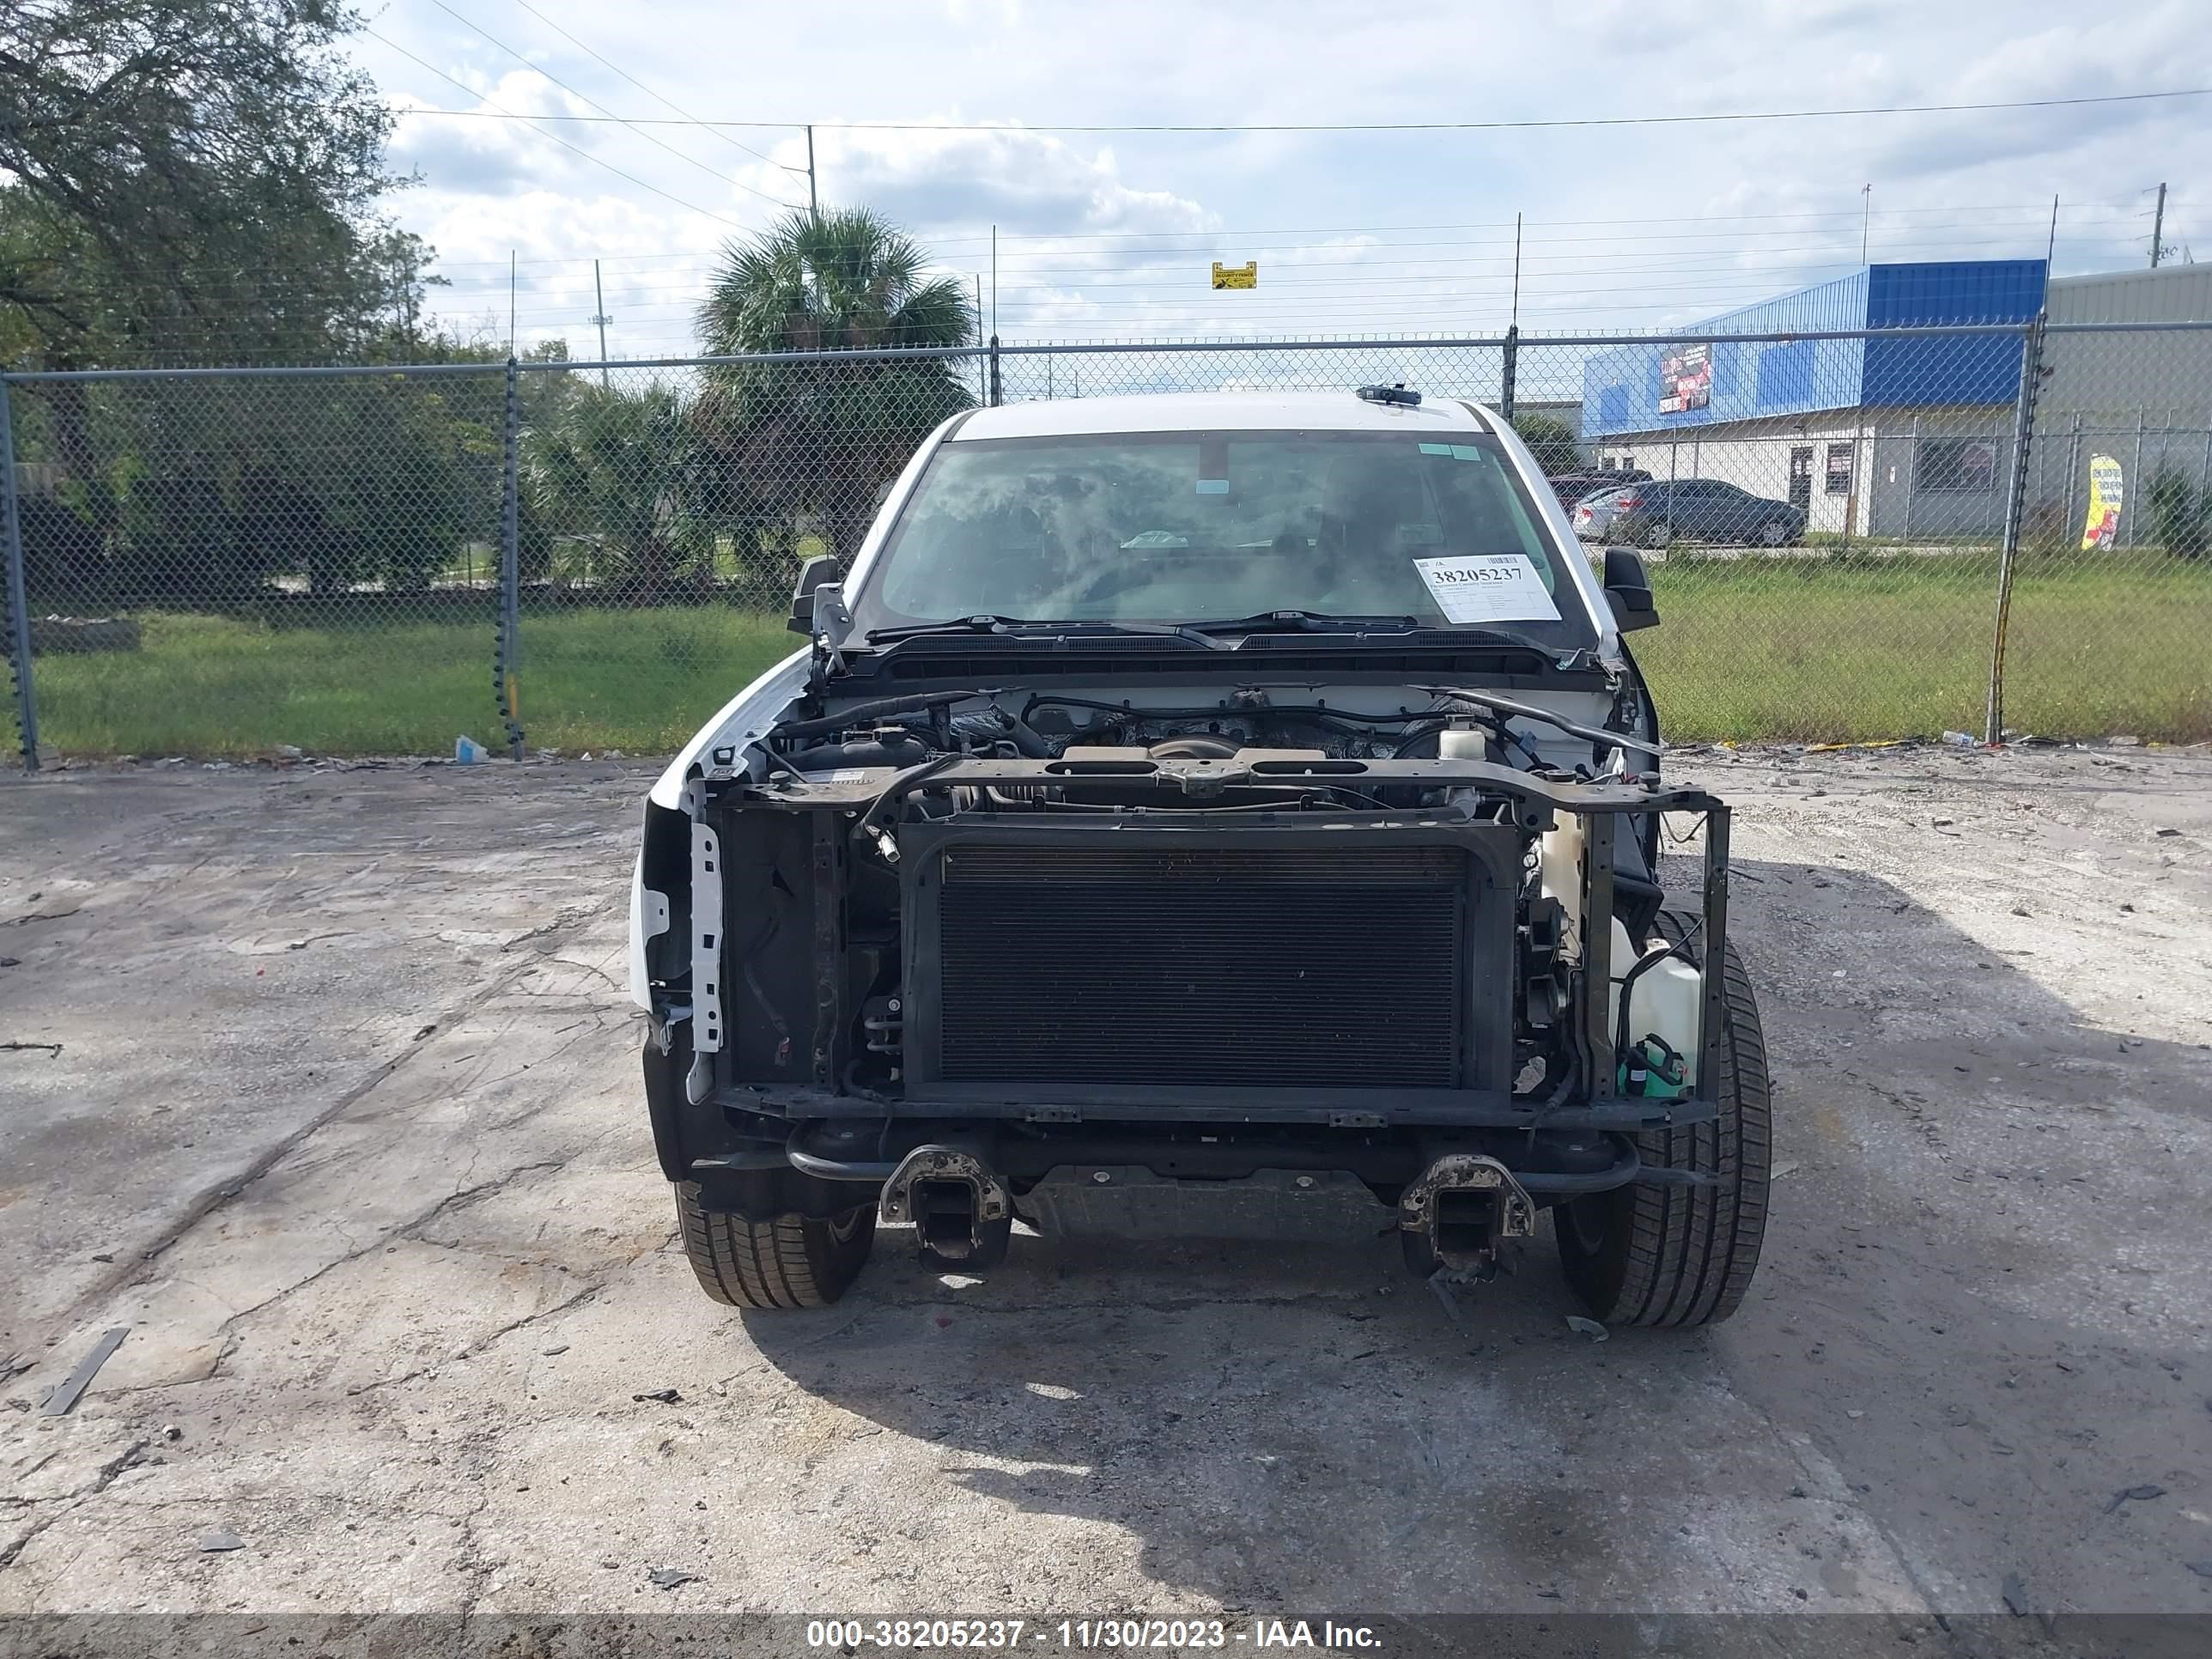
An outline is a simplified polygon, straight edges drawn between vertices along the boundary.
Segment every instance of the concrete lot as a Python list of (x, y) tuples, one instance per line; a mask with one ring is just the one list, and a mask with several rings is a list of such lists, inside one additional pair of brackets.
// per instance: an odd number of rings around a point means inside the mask
[[(1737, 931), (1761, 991), (1777, 1079), (1778, 1182), (1765, 1266), (1742, 1315), (1711, 1334), (1577, 1336), (1547, 1239), (1453, 1318), (1376, 1238), (1304, 1254), (1211, 1246), (1080, 1254), (1028, 1237), (984, 1280), (925, 1275), (894, 1233), (849, 1298), (822, 1314), (738, 1317), (696, 1291), (648, 1144), (621, 961), (629, 842), (646, 773), (611, 766), (84, 771), (1, 787), (0, 1056), (0, 1610), (1132, 1611), (2003, 1611), (2007, 1577), (2033, 1610), (2212, 1612), (2212, 756), (2118, 749), (1991, 755), (1911, 750), (1681, 757), (1675, 767), (1739, 802)], [(70, 1417), (31, 1409), (109, 1326), (131, 1333)], [(663, 1591), (647, 1575), (672, 1566), (698, 1580)]]

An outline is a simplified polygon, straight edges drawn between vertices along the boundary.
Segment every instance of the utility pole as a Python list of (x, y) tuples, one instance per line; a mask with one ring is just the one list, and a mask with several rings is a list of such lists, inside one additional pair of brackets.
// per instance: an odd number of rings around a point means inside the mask
[(2046, 282), (2048, 281), (2051, 265), (2055, 258), (2056, 230), (2059, 214), (2060, 198), (2057, 193), (2054, 193), (2046, 253)]
[(1863, 205), (1862, 264), (1868, 264), (1869, 231), (1870, 226), (1870, 199), (1871, 185), (1870, 181), (1862, 186)]
[(1521, 272), (1522, 238), (1522, 213), (1516, 212), (1515, 251), (1511, 309), (1502, 351), (1500, 411), (1509, 422), (1513, 420), (1516, 408), (1518, 339), (1517, 311)]
[(1512, 289), (1511, 311), (1509, 321), (1510, 326), (1517, 328), (1517, 308), (1522, 269), (1522, 215), (1516, 211), (1516, 235)]
[(599, 258), (594, 258), (594, 276), (596, 311), (591, 320), (599, 329), (603, 392), (608, 389), (606, 328), (612, 319), (605, 313)]
[(2155, 270), (2160, 264), (2163, 217), (2168, 185), (2161, 181), (2158, 185), (2150, 250), (2149, 267)]
[(516, 354), (516, 283), (519, 253), (511, 248), (510, 266), (510, 328), (509, 355), (512, 359)]
[(819, 213), (817, 185), (813, 128), (811, 123), (805, 126), (808, 161), (807, 171), (809, 183), (810, 217), (818, 218)]

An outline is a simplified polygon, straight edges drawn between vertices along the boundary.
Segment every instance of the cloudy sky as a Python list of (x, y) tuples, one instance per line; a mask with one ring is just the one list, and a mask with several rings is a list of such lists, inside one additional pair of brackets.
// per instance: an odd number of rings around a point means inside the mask
[[(1650, 328), (1692, 319), (1856, 266), (1863, 228), (1875, 260), (2040, 256), (2057, 194), (2060, 272), (2133, 267), (2147, 261), (2154, 186), (2170, 180), (2166, 238), (2211, 258), (2212, 98), (1960, 113), (1489, 131), (1243, 132), (1079, 131), (1078, 127), (1560, 120), (2054, 99), (2212, 85), (2212, 40), (2199, 0), (1973, 6), (1880, 0), (1686, 4), (1587, 0), (1565, 23), (1528, 6), (1217, 1), (1213, 4), (958, 0), (776, 6), (660, 0), (648, 9), (565, 0), (388, 0), (356, 48), (403, 117), (392, 159), (421, 176), (398, 213), (438, 250), (440, 314), (463, 331), (506, 336), (511, 257), (522, 342), (565, 337), (579, 357), (593, 347), (592, 259), (602, 262), (611, 355), (638, 357), (691, 349), (693, 312), (719, 246), (805, 203), (808, 121), (823, 204), (867, 204), (896, 220), (993, 306), (991, 227), (999, 228), (995, 314), (1009, 340), (1491, 332), (1513, 312), (1515, 214), (1524, 216), (1518, 317), (1524, 330)], [(1212, 260), (1260, 262), (1256, 291), (1212, 293)]]

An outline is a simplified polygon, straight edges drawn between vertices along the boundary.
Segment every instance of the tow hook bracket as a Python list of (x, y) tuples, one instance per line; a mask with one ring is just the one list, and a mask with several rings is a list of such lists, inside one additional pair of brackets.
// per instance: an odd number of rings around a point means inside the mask
[(915, 1148), (902, 1160), (883, 1188), (879, 1206), (880, 1220), (888, 1224), (914, 1224), (922, 1245), (946, 1261), (964, 1261), (986, 1249), (985, 1228), (1008, 1219), (1013, 1212), (1011, 1194), (1002, 1181), (974, 1153), (943, 1145), (927, 1145)]
[(1481, 1154), (1454, 1153), (1438, 1158), (1401, 1193), (1398, 1206), (1400, 1232), (1424, 1241), (1439, 1266), (1448, 1272), (1483, 1279), (1497, 1272), (1498, 1241), (1534, 1236), (1537, 1207), (1528, 1192), (1500, 1161)]

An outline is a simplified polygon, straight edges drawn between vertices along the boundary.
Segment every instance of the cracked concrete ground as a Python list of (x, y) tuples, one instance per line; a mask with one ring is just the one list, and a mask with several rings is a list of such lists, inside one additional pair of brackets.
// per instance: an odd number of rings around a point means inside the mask
[[(646, 773), (610, 766), (77, 773), (0, 787), (1, 1041), (61, 1046), (0, 1050), (0, 1612), (1146, 1610), (2003, 1612), (2007, 1577), (2034, 1611), (2212, 1611), (2212, 756), (2114, 750), (1687, 755), (1675, 767), (1738, 802), (1735, 927), (1762, 995), (1777, 1079), (1778, 1181), (1765, 1261), (1744, 1312), (1713, 1333), (1579, 1337), (1547, 1241), (1453, 1318), (1372, 1238), (1328, 1249), (1056, 1248), (1030, 1237), (984, 1279), (927, 1275), (890, 1231), (854, 1294), (821, 1314), (739, 1317), (696, 1291), (649, 1147), (620, 962), (629, 844)], [(30, 1407), (112, 1326), (131, 1333), (68, 1418)]]

